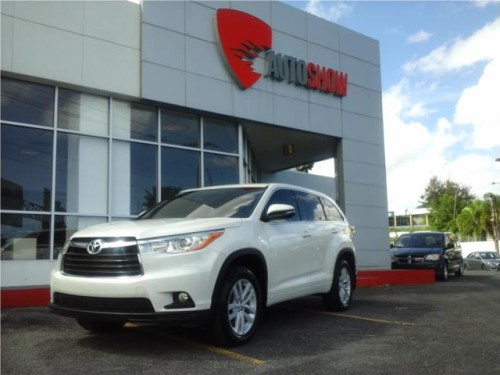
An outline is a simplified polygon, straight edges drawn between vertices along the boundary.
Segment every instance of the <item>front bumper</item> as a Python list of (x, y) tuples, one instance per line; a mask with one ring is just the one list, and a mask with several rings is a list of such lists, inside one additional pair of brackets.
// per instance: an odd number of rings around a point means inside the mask
[[(103, 311), (93, 310), (86, 306), (79, 307), (72, 305), (67, 305), (56, 303), (50, 303), (49, 308), (51, 312), (59, 315), (77, 318), (81, 318), (101, 320), (146, 323), (155, 323), (190, 326), (195, 326), (206, 323), (210, 315), (210, 310), (184, 311), (156, 313), (158, 312), (138, 312), (125, 309), (121, 311)], [(75, 299), (79, 299), (79, 296), (65, 296)]]
[(396, 261), (392, 261), (391, 266), (392, 269), (429, 269), (434, 270), (437, 274), (441, 274), (443, 266), (443, 263), (440, 261), (428, 261), (416, 263), (403, 263)]
[[(195, 253), (176, 255), (157, 254), (148, 256), (143, 256), (141, 262), (144, 272), (142, 276), (110, 277), (87, 277), (67, 275), (56, 269), (51, 273), (51, 311), (66, 316), (125, 321), (197, 322), (206, 316), (210, 310), (212, 296), (217, 274), (214, 270), (221, 269), (216, 252), (200, 251)], [(190, 297), (187, 303), (179, 303), (179, 293), (185, 293)]]

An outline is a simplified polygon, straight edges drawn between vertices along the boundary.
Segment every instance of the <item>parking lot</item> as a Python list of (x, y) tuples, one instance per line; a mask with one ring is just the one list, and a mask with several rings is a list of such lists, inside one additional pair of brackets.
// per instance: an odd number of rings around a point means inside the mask
[(268, 308), (256, 335), (249, 345), (233, 349), (213, 347), (193, 329), (176, 329), (164, 327), (127, 325), (121, 332), (105, 335), (92, 335), (80, 328), (74, 320), (50, 314), (45, 307), (2, 310), (1, 374), (206, 374), (385, 374), (500, 374), (500, 271), (476, 271), (467, 273), (464, 277), (422, 286), (394, 286), (356, 289), (353, 309), (341, 314), (325, 312), (319, 297), (303, 298)]

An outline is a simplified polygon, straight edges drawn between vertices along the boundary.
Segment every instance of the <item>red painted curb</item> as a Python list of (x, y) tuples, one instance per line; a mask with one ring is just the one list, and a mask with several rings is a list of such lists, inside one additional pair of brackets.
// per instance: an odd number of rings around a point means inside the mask
[(358, 271), (357, 278), (357, 287), (376, 287), (388, 285), (416, 285), (431, 284), (435, 283), (435, 274), (433, 270), (383, 270), (379, 271)]
[[(375, 271), (366, 270), (362, 271), (358, 271), (357, 278), (357, 286), (361, 288), (376, 287), (391, 285), (412, 285), (431, 284), (435, 282), (435, 275), (433, 270), (393, 270)], [(1, 308), (27, 307), (46, 306), (50, 303), (50, 288), (30, 288), (28, 289), (5, 289), (1, 290)]]
[(1, 290), (1, 305), (2, 309), (4, 308), (23, 307), (28, 307), (45, 306), (49, 304), (50, 300), (50, 288), (31, 288), (29, 289), (7, 289)]

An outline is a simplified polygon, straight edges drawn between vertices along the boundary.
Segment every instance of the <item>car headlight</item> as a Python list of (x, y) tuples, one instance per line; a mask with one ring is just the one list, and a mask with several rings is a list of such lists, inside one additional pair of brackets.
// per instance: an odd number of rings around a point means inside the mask
[(440, 257), (440, 254), (430, 254), (425, 256), (425, 260), (434, 261), (438, 261)]
[(143, 240), (138, 241), (139, 250), (141, 254), (156, 253), (167, 253), (171, 254), (191, 252), (203, 249), (215, 240), (221, 236), (224, 232), (222, 229), (217, 231), (213, 231), (194, 233)]

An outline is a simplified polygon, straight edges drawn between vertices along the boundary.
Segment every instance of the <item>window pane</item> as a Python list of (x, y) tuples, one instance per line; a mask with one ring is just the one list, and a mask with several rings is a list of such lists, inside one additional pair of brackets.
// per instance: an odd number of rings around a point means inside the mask
[(162, 109), (161, 114), (161, 142), (166, 143), (180, 145), (190, 147), (200, 147), (200, 127), (199, 116), (196, 115)]
[(62, 216), (56, 215), (55, 218), (54, 249), (54, 259), (57, 259), (58, 256), (63, 247), (65, 242), (77, 231), (93, 225), (101, 224), (107, 222), (106, 218), (98, 217), (89, 217), (67, 216)]
[(336, 206), (330, 200), (322, 198), (320, 198), (324, 208), (327, 220), (330, 221), (344, 221), (344, 219), (342, 215)]
[(1, 116), (3, 120), (26, 123), (36, 125), (52, 127), (54, 122), (54, 105), (55, 91), (54, 87), (20, 81), (6, 78), (1, 78), (1, 89), (2, 93), (1, 98)]
[(27, 128), (2, 124), (1, 137), (1, 208), (12, 210), (43, 211), (51, 211), (50, 205), (52, 186), (52, 164), (53, 142), (53, 131)]
[(156, 107), (146, 105), (138, 103), (133, 103), (117, 100), (113, 100), (113, 135), (117, 137), (151, 141), (157, 141), (157, 130), (158, 126), (157, 121), (157, 111)]
[(13, 214), (1, 214), (1, 223), (1, 260), (26, 260), (49, 259), (50, 255), (50, 215)]
[(108, 98), (97, 96), (66, 89), (59, 89), (58, 104), (58, 127), (64, 129), (79, 131), (91, 134), (104, 135), (108, 135)]
[(179, 191), (184, 189), (200, 187), (200, 152), (164, 147), (162, 149), (161, 161), (162, 177), (161, 175), (162, 193), (162, 200), (171, 200)]
[(56, 211), (65, 212), (75, 212), (89, 214), (107, 214), (108, 164), (108, 141), (99, 138), (62, 133), (58, 133), (57, 140), (56, 181)]
[(301, 192), (295, 192), (299, 207), (302, 221), (325, 221), (325, 215), (320, 201), (318, 197), (313, 195)]
[(214, 154), (204, 153), (204, 167), (205, 171), (204, 178), (205, 186), (209, 186), (229, 184), (234, 184), (238, 183), (238, 159), (237, 157)]
[(204, 149), (234, 153), (238, 153), (238, 140), (236, 124), (225, 121), (213, 119), (204, 119)]
[(112, 202), (112, 215), (136, 215), (152, 206), (157, 202), (156, 185), (157, 155), (157, 147), (155, 146), (136, 143), (120, 142), (113, 142), (113, 149)]

